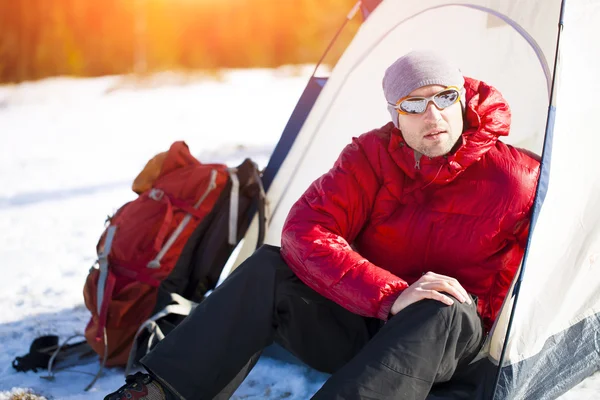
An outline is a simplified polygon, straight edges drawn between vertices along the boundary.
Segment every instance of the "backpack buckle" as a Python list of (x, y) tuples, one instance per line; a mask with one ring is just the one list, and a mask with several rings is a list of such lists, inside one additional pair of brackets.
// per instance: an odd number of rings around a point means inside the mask
[(154, 188), (152, 188), (149, 193), (148, 197), (154, 200), (157, 201), (163, 200), (162, 199), (164, 195), (164, 191), (160, 189)]

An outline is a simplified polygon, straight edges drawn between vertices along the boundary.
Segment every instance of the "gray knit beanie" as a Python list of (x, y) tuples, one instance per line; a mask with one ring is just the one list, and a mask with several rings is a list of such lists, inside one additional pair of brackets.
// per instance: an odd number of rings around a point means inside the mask
[[(396, 104), (399, 99), (408, 95), (413, 91), (420, 87), (430, 85), (453, 86), (462, 88), (464, 84), (464, 78), (458, 67), (455, 66), (439, 55), (430, 51), (411, 51), (397, 60), (390, 66), (386, 70), (382, 83), (384, 95), (388, 103)], [(388, 110), (396, 127), (398, 127), (398, 113), (392, 106), (388, 104)]]

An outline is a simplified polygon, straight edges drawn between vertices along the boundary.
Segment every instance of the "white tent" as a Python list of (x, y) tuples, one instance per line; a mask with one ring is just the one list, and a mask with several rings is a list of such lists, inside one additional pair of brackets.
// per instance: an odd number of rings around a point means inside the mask
[[(485, 398), (504, 399), (550, 399), (558, 396), (600, 368), (600, 217), (600, 165), (596, 157), (600, 142), (595, 100), (600, 98), (600, 48), (595, 42), (600, 36), (600, 0), (474, 0), (466, 4), (438, 0), (382, 0), (373, 10), (327, 79), (312, 77), (264, 173), (271, 214), (265, 243), (279, 245), (282, 226), (290, 208), (312, 181), (329, 169), (342, 149), (352, 138), (389, 121), (381, 88), (384, 69), (401, 55), (413, 49), (432, 49), (445, 55), (460, 65), (464, 74), (487, 82), (498, 88), (508, 100), (513, 114), (511, 133), (505, 142), (543, 154), (542, 169), (534, 212), (534, 222), (523, 264), (492, 333), (477, 362), (490, 371)], [(252, 223), (236, 264), (251, 254), (256, 242), (256, 223)]]

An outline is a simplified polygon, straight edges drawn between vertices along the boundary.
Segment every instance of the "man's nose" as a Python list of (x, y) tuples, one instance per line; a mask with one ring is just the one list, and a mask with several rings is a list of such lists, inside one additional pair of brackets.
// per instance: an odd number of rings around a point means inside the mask
[(429, 102), (424, 113), (424, 118), (427, 120), (431, 120), (436, 121), (440, 119), (441, 117), (441, 112), (434, 103), (433, 101), (429, 101)]

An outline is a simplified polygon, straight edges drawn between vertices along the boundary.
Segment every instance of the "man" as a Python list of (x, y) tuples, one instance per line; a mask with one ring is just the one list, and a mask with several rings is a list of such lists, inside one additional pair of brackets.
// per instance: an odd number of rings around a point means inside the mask
[(388, 68), (382, 82), (392, 122), (355, 139), (344, 149), (332, 169), (314, 182), (291, 209), (282, 232), (282, 247), (262, 246), (141, 362), (152, 375), (136, 374), (127, 385), (106, 398), (181, 399), (229, 398), (267, 346), (276, 341), (312, 367), (333, 374), (313, 398), (318, 399), (422, 399), (464, 376), (494, 321), (523, 255), (540, 164), (531, 156), (497, 140), (510, 132), (510, 110), (498, 91), (483, 82), (463, 77), (458, 69), (434, 53), (418, 51), (403, 56)]

